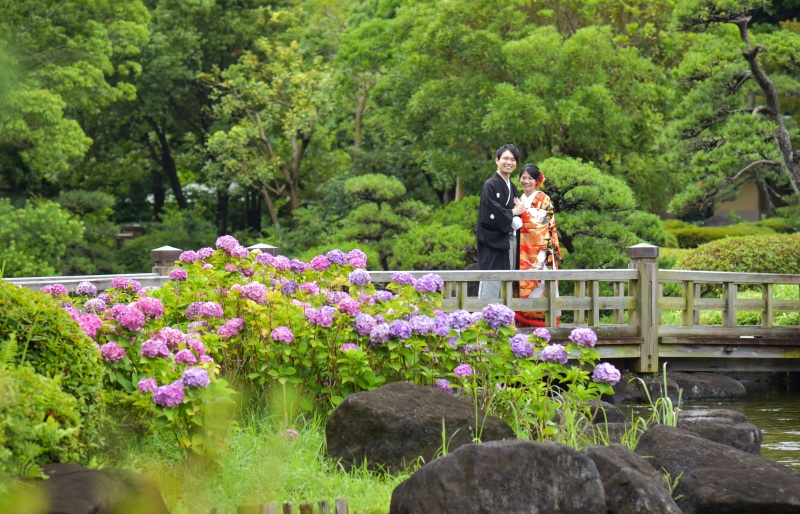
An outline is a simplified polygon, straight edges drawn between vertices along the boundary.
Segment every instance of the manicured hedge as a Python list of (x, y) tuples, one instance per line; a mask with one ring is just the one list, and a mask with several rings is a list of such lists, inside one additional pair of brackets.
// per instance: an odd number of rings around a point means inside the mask
[(673, 229), (668, 230), (676, 237), (679, 248), (695, 248), (699, 246), (719, 239), (744, 236), (751, 236), (775, 234), (775, 231), (769, 227), (746, 224), (737, 224), (720, 227), (689, 227)]
[(775, 273), (788, 274), (800, 274), (800, 235), (792, 235), (774, 234), (776, 235), (740, 237), (723, 239), (711, 242), (699, 247), (687, 255), (681, 256), (675, 265), (677, 269), (741, 272)]

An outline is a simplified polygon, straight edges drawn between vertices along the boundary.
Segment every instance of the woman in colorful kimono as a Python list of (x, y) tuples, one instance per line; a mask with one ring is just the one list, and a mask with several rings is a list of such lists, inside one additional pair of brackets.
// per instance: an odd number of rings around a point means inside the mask
[[(553, 210), (549, 196), (539, 190), (545, 178), (536, 165), (530, 163), (525, 165), (520, 173), (520, 183), (524, 192), (521, 199), (527, 209), (521, 216), (523, 224), (520, 230), (520, 270), (558, 270), (558, 261), (562, 259)], [(519, 282), (519, 293), (521, 298), (546, 298), (546, 285), (544, 281), (524, 280)], [(545, 326), (545, 311), (517, 311), (515, 315), (517, 326)]]

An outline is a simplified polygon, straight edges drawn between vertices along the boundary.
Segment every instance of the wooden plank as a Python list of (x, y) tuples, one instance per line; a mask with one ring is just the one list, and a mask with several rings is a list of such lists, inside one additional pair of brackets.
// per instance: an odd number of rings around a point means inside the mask
[(800, 348), (782, 346), (778, 347), (741, 344), (719, 345), (674, 344), (662, 346), (659, 350), (661, 358), (669, 359), (674, 357), (717, 358), (763, 359), (767, 358), (778, 359), (800, 359)]
[(596, 348), (600, 354), (601, 359), (623, 359), (621, 358), (640, 359), (641, 348), (638, 344), (634, 346), (630, 345), (623, 345), (601, 346), (597, 345)]
[(591, 325), (598, 325), (600, 321), (599, 312), (598, 302), (599, 294), (599, 282), (595, 280), (589, 282), (590, 294), (592, 302), (592, 306), (589, 319)]
[[(561, 281), (588, 280), (612, 281), (619, 280), (632, 280), (636, 278), (635, 272), (630, 269), (570, 269), (568, 270), (547, 270), (543, 271), (535, 270), (448, 270), (426, 271), (405, 271), (417, 278), (429, 273), (434, 273), (440, 277), (446, 282), (474, 282), (486, 280), (512, 281), (527, 280), (557, 280)], [(397, 271), (369, 271), (373, 282), (384, 283), (392, 282), (391, 275)]]
[(773, 284), (769, 283), (765, 283), (762, 289), (762, 300), (764, 300), (764, 310), (762, 314), (762, 318), (761, 327), (768, 328), (773, 325), (774, 311), (774, 293)]
[(318, 514), (330, 514), (330, 510), (329, 503), (326, 501), (321, 501), (319, 502), (318, 503)]
[(301, 503), (299, 506), (300, 514), (313, 514), (313, 507), (311, 503), (305, 502), (306, 503)]
[(764, 337), (796, 337), (800, 332), (797, 326), (777, 326), (769, 328), (754, 325), (746, 326), (743, 325), (729, 328), (718, 325), (706, 325), (687, 327), (672, 325), (661, 325), (659, 328), (659, 334), (662, 338), (667, 337), (687, 337), (691, 336), (702, 337), (739, 337), (743, 336)]
[(694, 281), (683, 281), (683, 291), (685, 303), (685, 308), (683, 312), (682, 322), (684, 326), (692, 326), (693, 324), (695, 306), (694, 305)]
[(546, 284), (547, 290), (547, 297), (546, 299), (548, 303), (547, 310), (545, 314), (546, 318), (546, 322), (548, 326), (554, 326), (558, 325), (557, 316), (558, 311), (556, 307), (558, 303), (558, 283), (555, 281), (551, 281)]
[(790, 274), (750, 273), (727, 272), (705, 271), (671, 270), (659, 270), (657, 278), (661, 281), (670, 281), (679, 282), (689, 280), (705, 283), (718, 283), (733, 282), (739, 284), (761, 284), (765, 283), (784, 284), (800, 284), (800, 275)]
[[(574, 285), (575, 289), (575, 296), (582, 298), (586, 296), (586, 281), (576, 281)], [(573, 317), (576, 323), (581, 324), (585, 323), (585, 309), (577, 308), (573, 310)]]
[(726, 307), (722, 317), (722, 325), (726, 327), (735, 327), (737, 323), (736, 320), (736, 311), (735, 304), (737, 293), (737, 284), (730, 282), (724, 284), (724, 298), (726, 302)]
[(348, 514), (348, 510), (349, 508), (348, 504), (348, 500), (344, 499), (335, 499), (335, 514)]
[(743, 338), (721, 337), (662, 337), (660, 343), (664, 345), (676, 344), (699, 345), (709, 346), (718, 345), (732, 345), (743, 344), (757, 346), (800, 346), (800, 333), (798, 337), (792, 338), (790, 337), (776, 338), (771, 337), (767, 338)]
[(800, 301), (796, 300), (773, 300), (773, 307), (774, 311), (781, 311), (796, 312), (800, 311)]
[[(693, 316), (693, 325), (699, 325), (700, 312), (697, 308), (695, 300), (695, 308)], [(696, 300), (701, 297), (701, 284), (694, 284), (694, 296)]]
[(668, 364), (668, 371), (692, 371), (715, 372), (746, 371), (770, 371), (774, 372), (779, 371), (800, 372), (800, 359), (770, 359), (766, 358), (756, 359), (748, 359), (728, 358), (724, 359), (696, 358), (672, 358)]
[(287, 502), (283, 503), (283, 514), (293, 514), (293, 504), (290, 502)]
[[(635, 338), (639, 345), (642, 339), (639, 335), (639, 330), (637, 326), (629, 325), (600, 325), (589, 327), (598, 335), (598, 345), (602, 345), (607, 340), (618, 338)], [(578, 325), (570, 324), (562, 324), (560, 328), (548, 327), (551, 337), (551, 341), (557, 342), (566, 340), (569, 335), (574, 328), (578, 328)], [(530, 332), (534, 329), (519, 329), (520, 332)], [(586, 328), (586, 325), (581, 326)]]
[[(624, 282), (614, 282), (613, 287), (615, 299), (625, 299)], [(614, 308), (613, 316), (613, 320), (614, 324), (622, 324), (624, 321), (624, 308)]]

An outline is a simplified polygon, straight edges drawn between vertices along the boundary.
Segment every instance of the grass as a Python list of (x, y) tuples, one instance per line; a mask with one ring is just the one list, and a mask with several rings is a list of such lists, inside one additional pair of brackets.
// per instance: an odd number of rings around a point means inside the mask
[(167, 442), (151, 437), (130, 440), (129, 446), (117, 452), (118, 458), (106, 464), (140, 472), (156, 482), (169, 509), (174, 514), (205, 513), (215, 506), (219, 514), (236, 513), (237, 506), (276, 502), (279, 506), (285, 502), (293, 502), (297, 508), (298, 503), (328, 501), (332, 507), (335, 499), (348, 499), (350, 510), (365, 514), (388, 513), (392, 491), (411, 473), (391, 475), (369, 471), (363, 466), (346, 473), (335, 461), (324, 457), (325, 434), (323, 421), (317, 417), (300, 425), (296, 439), (285, 435), (282, 430), (283, 425), (272, 418), (253, 415), (243, 425), (242, 430), (231, 438), (229, 451), (224, 453), (218, 466), (210, 470), (199, 464), (182, 458)]

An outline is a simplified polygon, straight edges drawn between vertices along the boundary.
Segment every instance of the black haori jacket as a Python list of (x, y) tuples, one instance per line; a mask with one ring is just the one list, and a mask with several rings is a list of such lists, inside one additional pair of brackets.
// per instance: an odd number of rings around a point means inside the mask
[(493, 176), (484, 183), (479, 206), (477, 233), (478, 258), (480, 269), (485, 270), (510, 270), (509, 256), (510, 244), (509, 238), (513, 216), (512, 210), (514, 205), (514, 200), (517, 196), (517, 188), (510, 182), (511, 196), (501, 174), (495, 172)]

